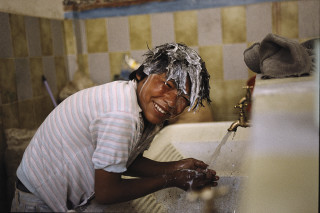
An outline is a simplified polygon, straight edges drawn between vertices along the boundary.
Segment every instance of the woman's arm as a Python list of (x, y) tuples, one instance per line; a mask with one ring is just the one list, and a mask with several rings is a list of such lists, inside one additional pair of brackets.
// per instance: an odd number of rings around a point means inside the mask
[(185, 159), (178, 161), (164, 162), (160, 162), (156, 161), (146, 158), (141, 154), (135, 160), (125, 173), (125, 175), (139, 177), (148, 177), (167, 174), (170, 174), (177, 170), (187, 169), (196, 170), (203, 170), (208, 171), (207, 169), (208, 165), (203, 162), (202, 161), (191, 158)]
[(95, 170), (95, 198), (98, 203), (105, 204), (110, 204), (132, 200), (146, 195), (154, 192), (161, 189), (171, 187), (176, 187), (180, 188), (184, 190), (193, 189), (201, 189), (207, 186), (216, 186), (217, 184), (218, 177), (210, 173), (204, 173), (193, 170), (187, 169), (177, 170), (170, 174), (166, 174), (157, 176), (149, 177), (145, 177), (137, 179), (121, 179), (121, 173), (115, 173), (104, 171), (106, 170)]
[(161, 175), (171, 173), (176, 169), (174, 169), (175, 165), (175, 162), (159, 162), (146, 158), (141, 154), (140, 154), (130, 166), (124, 174), (125, 175), (137, 177), (149, 177)]
[(106, 204), (110, 204), (132, 200), (146, 195), (161, 189), (165, 187), (167, 180), (165, 176), (159, 176), (150, 178), (134, 179), (121, 179), (121, 173), (114, 173), (105, 171), (100, 169), (101, 170), (95, 170), (95, 198), (99, 203)]

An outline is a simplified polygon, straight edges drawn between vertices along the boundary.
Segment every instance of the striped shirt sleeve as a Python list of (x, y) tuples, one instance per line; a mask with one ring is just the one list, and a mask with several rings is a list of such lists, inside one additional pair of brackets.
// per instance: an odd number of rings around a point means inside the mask
[(135, 137), (137, 125), (137, 119), (129, 113), (123, 112), (111, 112), (99, 117), (92, 122), (90, 126), (90, 130), (92, 138), (92, 140), (96, 141), (96, 147), (92, 157), (92, 161), (94, 165), (94, 169), (104, 169), (105, 171), (119, 173), (126, 171), (126, 165), (129, 157), (131, 145)]

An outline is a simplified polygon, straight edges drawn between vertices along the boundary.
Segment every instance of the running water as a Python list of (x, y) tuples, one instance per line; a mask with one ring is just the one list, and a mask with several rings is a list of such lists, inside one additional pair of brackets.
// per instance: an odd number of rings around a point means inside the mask
[(232, 132), (229, 132), (229, 130), (225, 136), (224, 136), (222, 140), (218, 146), (215, 150), (209, 162), (209, 168), (212, 168), (213, 164), (214, 166), (215, 161), (219, 155), (222, 147), (227, 141)]

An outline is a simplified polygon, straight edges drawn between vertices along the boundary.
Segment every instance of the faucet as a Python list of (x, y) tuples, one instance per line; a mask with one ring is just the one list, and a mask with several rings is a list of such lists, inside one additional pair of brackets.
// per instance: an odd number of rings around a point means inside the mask
[(229, 132), (236, 132), (238, 127), (240, 126), (246, 128), (246, 127), (250, 127), (250, 124), (247, 118), (246, 111), (245, 109), (251, 101), (251, 89), (254, 87), (250, 86), (246, 86), (242, 88), (245, 89), (246, 89), (246, 96), (240, 99), (239, 104), (233, 107), (240, 110), (239, 115), (239, 119), (233, 122), (229, 128), (228, 129)]

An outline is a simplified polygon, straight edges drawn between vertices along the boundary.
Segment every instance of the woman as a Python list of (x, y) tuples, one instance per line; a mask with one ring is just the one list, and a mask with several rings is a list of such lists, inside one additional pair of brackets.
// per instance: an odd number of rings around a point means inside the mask
[[(201, 189), (207, 186), (216, 186), (219, 178), (213, 170), (207, 169), (207, 165), (203, 162), (192, 158), (171, 162), (157, 162), (143, 157), (143, 151), (147, 149), (155, 135), (162, 129), (166, 121), (181, 114), (187, 108), (195, 110), (202, 105), (203, 99), (210, 102), (209, 93), (209, 77), (203, 61), (195, 51), (182, 44), (168, 43), (157, 47), (153, 50), (147, 51), (144, 63), (130, 75), (130, 81), (116, 81), (80, 91), (68, 98), (52, 111), (39, 128), (26, 150), (21, 163), (17, 171), (18, 178), (15, 197), (12, 204), (12, 211), (65, 211), (78, 208), (87, 204), (93, 197), (100, 204), (110, 204), (135, 199), (164, 188), (173, 187), (178, 187), (185, 190), (192, 189)], [(130, 175), (140, 178), (130, 179), (123, 179), (121, 175)]]

